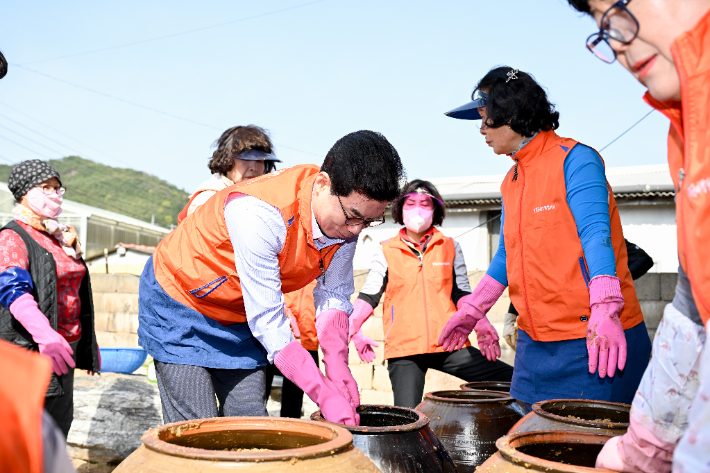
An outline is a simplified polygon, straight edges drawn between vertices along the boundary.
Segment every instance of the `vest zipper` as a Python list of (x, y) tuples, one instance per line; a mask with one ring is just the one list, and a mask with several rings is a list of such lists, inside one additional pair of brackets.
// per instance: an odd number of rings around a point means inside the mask
[[(537, 336), (532, 315), (530, 311), (527, 295), (527, 290), (525, 281), (524, 246), (522, 235), (522, 206), (525, 182), (522, 180), (519, 202), (519, 207), (518, 211), (519, 215), (519, 225), (518, 229), (520, 245), (521, 265), (521, 270), (522, 290), (526, 308), (529, 318), (533, 334), (533, 338), (537, 340)], [(515, 174), (513, 180), (517, 180), (517, 159), (516, 162)], [(521, 172), (522, 174), (522, 167)]]
[(518, 177), (518, 160), (516, 157), (515, 161), (514, 174), (512, 179), (511, 180), (513, 181), (517, 181)]
[(319, 268), (321, 272), (323, 279), (322, 285), (323, 284), (325, 287), (325, 275), (323, 259), (321, 258), (319, 262)]
[(427, 308), (426, 287), (426, 281), (424, 275), (424, 268), (423, 263), (420, 263), (420, 271), (422, 283), (422, 294), (424, 302), (424, 309), (425, 323), (427, 328), (426, 333), (426, 345), (428, 349), (430, 345), (429, 334), (428, 310)]

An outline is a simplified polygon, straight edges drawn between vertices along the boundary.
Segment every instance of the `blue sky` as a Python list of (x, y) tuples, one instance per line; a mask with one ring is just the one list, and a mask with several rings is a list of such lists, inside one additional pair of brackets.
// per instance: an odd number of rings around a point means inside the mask
[[(113, 166), (134, 168), (156, 175), (190, 192), (210, 175), (206, 165), (213, 141), (229, 126), (254, 123), (270, 130), (283, 166), (320, 162), (337, 138), (361, 128), (381, 131), (400, 152), (410, 178), (423, 178), (504, 173), (511, 165), (509, 158), (493, 155), (472, 122), (447, 118), (442, 113), (467, 102), (474, 84), (493, 66), (504, 64), (532, 73), (547, 90), (561, 113), (560, 134), (600, 149), (651, 110), (641, 99), (644, 88), (617, 64), (608, 67), (586, 51), (584, 41), (594, 29), (593, 21), (573, 11), (564, 0), (429, 1), (351, 0), (289, 0), (182, 2), (125, 0), (121, 2), (6, 2), (0, 17), (0, 48), (11, 64), (7, 77), (0, 82), (0, 162), (10, 162), (75, 154)], [(602, 154), (608, 167), (665, 163), (668, 121), (656, 111)]]

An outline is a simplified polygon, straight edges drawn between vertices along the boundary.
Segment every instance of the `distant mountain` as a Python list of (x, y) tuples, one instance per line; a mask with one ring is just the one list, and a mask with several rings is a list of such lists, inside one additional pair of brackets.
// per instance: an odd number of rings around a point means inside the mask
[[(67, 189), (65, 198), (81, 203), (122, 214), (148, 222), (154, 217), (155, 224), (166, 227), (172, 224), (177, 224), (177, 215), (188, 202), (190, 194), (163, 180), (143, 172), (130, 169), (111, 167), (75, 156), (69, 156), (61, 159), (48, 161), (59, 173), (63, 184)], [(12, 165), (0, 164), (0, 181), (6, 182)]]

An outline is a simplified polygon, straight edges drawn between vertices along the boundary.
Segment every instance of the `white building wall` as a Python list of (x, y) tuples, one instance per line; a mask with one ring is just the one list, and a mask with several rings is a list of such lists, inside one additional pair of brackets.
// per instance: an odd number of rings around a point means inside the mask
[[(628, 205), (619, 207), (620, 216), (625, 237), (642, 248), (652, 257), (655, 263), (650, 272), (665, 273), (676, 272), (678, 263), (675, 217), (675, 206), (669, 205)], [(461, 244), (468, 271), (486, 270), (489, 264), (491, 252), (488, 234), (488, 225), (484, 225), (474, 230), (468, 231), (488, 219), (489, 212), (467, 211), (465, 212), (450, 212), (440, 230), (447, 236), (455, 238)], [(372, 257), (372, 250), (383, 240), (394, 237), (401, 227), (388, 219), (387, 223), (371, 229), (364, 230), (361, 234), (354, 261), (354, 270), (367, 270)]]
[(641, 247), (651, 256), (655, 263), (650, 272), (659, 273), (672, 273), (677, 272), (678, 264), (675, 205), (629, 205), (618, 207), (625, 238)]

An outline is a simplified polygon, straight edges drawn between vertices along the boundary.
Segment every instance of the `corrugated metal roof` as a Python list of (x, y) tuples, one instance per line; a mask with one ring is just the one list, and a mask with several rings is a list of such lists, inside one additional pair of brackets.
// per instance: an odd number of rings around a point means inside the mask
[[(62, 205), (63, 209), (79, 216), (91, 217), (93, 215), (147, 229), (166, 234), (171, 231), (166, 228), (148, 223), (131, 217), (91, 206), (66, 199), (65, 198)], [(0, 191), (10, 192), (5, 182), (0, 182)]]

